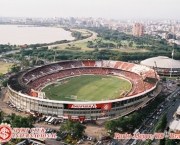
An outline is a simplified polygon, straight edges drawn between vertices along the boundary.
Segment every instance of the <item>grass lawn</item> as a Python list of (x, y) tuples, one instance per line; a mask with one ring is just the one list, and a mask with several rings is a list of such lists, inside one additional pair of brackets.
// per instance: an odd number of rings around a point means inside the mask
[[(117, 49), (117, 48), (110, 49), (110, 50), (114, 50), (122, 52), (127, 52), (131, 53), (140, 52), (150, 52), (150, 50), (145, 49), (141, 48), (137, 49), (131, 48), (125, 48), (121, 47), (121, 49)], [(75, 42), (69, 45), (74, 46), (73, 45), (76, 47), (80, 47), (82, 49), (80, 50), (69, 50), (72, 51), (92, 51), (95, 49), (93, 48), (88, 48), (87, 45), (89, 43), (85, 42)], [(67, 47), (68, 47), (70, 46), (67, 44), (62, 44), (58, 46), (58, 50), (63, 50)], [(113, 41), (109, 40), (104, 40), (103, 38), (102, 42), (107, 43), (112, 43), (116, 45), (117, 45), (117, 43)], [(84, 32), (84, 34), (86, 33), (85, 29), (79, 29), (81, 30), (77, 29), (71, 29), (77, 31)], [(97, 48), (100, 50), (106, 49), (108, 48)], [(94, 38), (96, 39), (100, 39), (100, 37), (96, 37), (98, 38)], [(125, 43), (129, 44), (126, 42), (126, 43), (124, 42), (121, 44), (127, 44)], [(137, 44), (133, 44), (133, 47), (137, 46), (135, 45)], [(91, 39), (90, 41), (92, 41)], [(93, 41), (94, 43), (94, 40)]]
[(144, 49), (132, 49), (126, 48), (122, 48), (120, 49), (110, 49), (112, 50), (116, 50), (122, 52), (127, 52), (131, 53), (140, 52), (150, 52), (150, 50)]
[(11, 65), (14, 65), (12, 63), (0, 62), (0, 73), (4, 74), (7, 73), (8, 69), (8, 67), (9, 69)]
[[(93, 48), (88, 48), (87, 46), (87, 42), (82, 42), (76, 43), (76, 42), (72, 44), (69, 45), (73, 46), (74, 45), (76, 47), (81, 47), (81, 50), (78, 51), (91, 51), (95, 49)], [(71, 47), (67, 44), (62, 45), (58, 46), (58, 50), (63, 50), (67, 47)], [(72, 49), (72, 51), (73, 51), (73, 50)], [(77, 51), (77, 50), (76, 49), (76, 51)]]
[[(124, 48), (118, 49), (114, 48), (109, 50), (114, 50), (122, 52), (127, 52), (131, 53), (140, 52), (149, 52), (149, 50), (145, 49), (136, 49)], [(93, 48), (88, 48), (87, 46), (87, 42), (81, 42), (77, 43), (71, 44), (71, 47), (73, 45), (77, 47), (81, 47), (81, 50), (78, 51), (92, 51), (95, 49)], [(63, 50), (66, 48), (64, 47), (69, 47), (68, 44), (63, 44), (65, 45), (58, 46), (58, 50)], [(97, 48), (100, 50), (106, 49), (108, 48)], [(73, 49), (72, 51), (74, 51)]]
[(55, 100), (74, 101), (97, 101), (115, 99), (119, 98), (121, 93), (125, 91), (129, 91), (131, 88), (131, 84), (127, 81), (123, 79), (115, 77), (109, 76), (103, 76), (97, 75), (99, 76), (89, 75), (82, 75), (84, 76), (80, 76), (60, 81), (58, 84), (53, 84), (46, 87), (42, 90), (46, 95), (49, 99)]

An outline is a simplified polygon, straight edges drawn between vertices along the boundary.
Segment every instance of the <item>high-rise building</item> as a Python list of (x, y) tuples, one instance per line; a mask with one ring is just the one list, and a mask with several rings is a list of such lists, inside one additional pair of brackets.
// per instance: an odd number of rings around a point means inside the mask
[(138, 36), (144, 36), (144, 26), (142, 24), (136, 23), (133, 27), (133, 35)]
[(75, 24), (75, 18), (71, 17), (70, 18), (69, 22), (70, 20), (70, 24)]

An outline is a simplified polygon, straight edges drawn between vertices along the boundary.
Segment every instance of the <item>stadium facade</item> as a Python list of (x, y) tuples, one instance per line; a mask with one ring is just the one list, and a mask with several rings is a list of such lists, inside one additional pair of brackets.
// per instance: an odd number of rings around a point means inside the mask
[[(153, 90), (156, 89), (159, 78), (156, 72), (152, 69), (148, 67), (131, 63), (126, 62), (105, 60), (100, 61), (90, 60), (77, 60), (75, 61), (63, 61), (46, 65), (19, 73), (11, 77), (8, 82), (8, 95), (11, 103), (18, 108), (27, 112), (37, 114), (41, 114), (54, 116), (65, 119), (80, 120), (78, 121), (103, 119), (103, 118), (119, 116), (130, 108), (134, 108), (152, 95)], [(31, 90), (38, 90), (46, 85), (50, 83), (55, 82), (60, 79), (76, 76), (87, 75), (87, 74), (96, 75), (104, 75), (117, 76), (125, 79), (131, 82), (132, 86), (131, 90), (125, 95), (113, 100), (93, 101), (80, 102), (70, 101), (61, 101), (45, 99), (42, 98), (42, 95), (33, 95)]]
[(172, 68), (172, 75), (180, 75), (180, 61), (176, 60), (173, 59), (165, 56), (157, 56), (159, 57), (155, 57), (149, 58), (140, 62), (141, 65), (147, 66), (151, 68), (155, 68), (155, 70), (156, 70), (158, 74), (163, 75), (170, 75), (171, 70)]

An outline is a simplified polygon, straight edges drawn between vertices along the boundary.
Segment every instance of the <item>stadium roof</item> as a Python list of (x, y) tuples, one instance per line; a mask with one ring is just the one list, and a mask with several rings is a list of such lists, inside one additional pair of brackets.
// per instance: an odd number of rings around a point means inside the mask
[(157, 66), (159, 68), (165, 68), (170, 69), (171, 67), (174, 68), (180, 68), (180, 61), (175, 60), (165, 56), (157, 56), (159, 57), (154, 57), (141, 61), (140, 64), (151, 67), (155, 67), (155, 62)]

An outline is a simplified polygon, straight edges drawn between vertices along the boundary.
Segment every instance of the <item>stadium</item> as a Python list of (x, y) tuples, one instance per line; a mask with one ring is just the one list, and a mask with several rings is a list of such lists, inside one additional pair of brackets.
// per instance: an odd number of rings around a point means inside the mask
[(18, 108), (27, 112), (37, 115), (42, 115), (52, 116), (64, 119), (68, 119), (81, 121), (90, 120), (94, 120), (117, 117), (130, 108), (135, 108), (145, 100), (153, 96), (153, 92), (157, 87), (159, 77), (153, 69), (145, 66), (121, 61), (103, 60), (73, 60), (71, 61), (62, 61), (38, 67), (20, 72), (10, 78), (8, 82), (8, 89), (7, 93), (11, 103)]
[[(149, 58), (140, 62), (141, 65), (147, 66), (151, 68), (155, 68), (155, 69), (159, 75), (170, 75), (171, 72), (173, 76), (177, 76), (180, 75), (180, 62), (177, 60), (175, 60), (165, 56), (157, 56), (159, 57), (155, 57)], [(172, 73), (171, 71), (172, 68)]]

